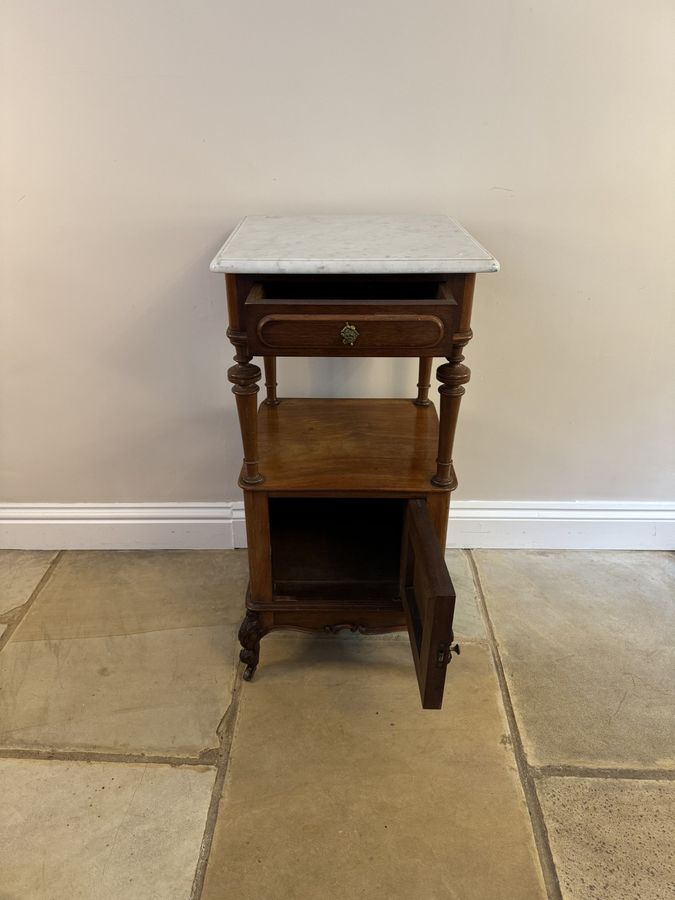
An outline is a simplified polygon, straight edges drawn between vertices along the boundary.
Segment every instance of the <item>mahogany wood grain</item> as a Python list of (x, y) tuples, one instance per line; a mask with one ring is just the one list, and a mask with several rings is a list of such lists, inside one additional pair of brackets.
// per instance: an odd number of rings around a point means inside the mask
[(271, 543), (268, 496), (266, 492), (258, 491), (244, 491), (244, 497), (250, 580), (250, 594), (252, 598), (261, 603), (269, 603), (272, 599), (272, 572)]
[[(435, 470), (438, 438), (438, 418), (434, 406), (418, 407), (410, 400), (382, 399), (374, 400), (352, 399), (284, 399), (275, 407), (259, 406), (257, 427), (261, 468), (265, 476), (264, 489), (271, 492), (288, 491), (311, 493), (322, 491), (406, 492), (421, 493), (452, 489), (452, 482), (437, 489), (431, 486), (430, 479)], [(248, 486), (243, 478), (241, 486)]]
[(426, 501), (427, 512), (431, 521), (436, 534), (439, 547), (442, 553), (445, 551), (451, 495), (449, 491), (437, 491), (427, 493), (423, 496)]
[[(365, 303), (339, 305), (333, 301), (324, 313), (318, 304), (294, 306), (286, 309), (272, 308), (268, 305), (259, 310), (259, 318), (249, 320), (249, 345), (254, 353), (290, 356), (401, 356), (418, 356), (423, 353), (442, 357), (451, 351), (454, 329), (454, 310), (439, 310), (436, 306), (423, 314), (407, 304), (394, 312), (383, 312), (380, 305), (377, 312), (368, 310)], [(355, 336), (352, 343), (343, 338), (343, 330), (351, 327)]]
[(424, 500), (409, 500), (404, 533), (401, 562), (402, 596), (423, 709), (441, 709), (447, 665), (450, 660), (453, 637), (452, 625), (455, 601), (455, 592), (442, 555), (435, 541), (436, 536)]

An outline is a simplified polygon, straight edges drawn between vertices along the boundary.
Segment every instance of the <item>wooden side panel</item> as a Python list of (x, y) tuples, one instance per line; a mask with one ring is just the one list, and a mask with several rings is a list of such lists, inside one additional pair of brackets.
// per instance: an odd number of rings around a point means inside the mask
[(272, 602), (272, 567), (268, 496), (266, 492), (257, 492), (245, 490), (244, 497), (250, 576), (250, 597), (253, 602)]
[(450, 504), (451, 493), (447, 492), (431, 492), (426, 495), (427, 510), (435, 531), (437, 535), (438, 543), (441, 553), (445, 552)]

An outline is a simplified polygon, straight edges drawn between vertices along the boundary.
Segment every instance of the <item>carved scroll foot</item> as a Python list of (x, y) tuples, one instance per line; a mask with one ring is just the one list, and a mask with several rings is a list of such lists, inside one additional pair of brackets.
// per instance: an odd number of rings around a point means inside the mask
[(244, 680), (248, 681), (252, 679), (259, 662), (260, 640), (267, 633), (260, 622), (260, 613), (248, 611), (240, 627), (238, 637), (243, 649), (240, 652), (240, 660), (246, 667), (243, 676)]
[[(253, 677), (256, 668), (258, 664), (254, 665), (247, 665), (243, 674), (243, 679), (246, 681), (251, 681)], [(245, 651), (241, 651), (240, 657), (244, 655)]]

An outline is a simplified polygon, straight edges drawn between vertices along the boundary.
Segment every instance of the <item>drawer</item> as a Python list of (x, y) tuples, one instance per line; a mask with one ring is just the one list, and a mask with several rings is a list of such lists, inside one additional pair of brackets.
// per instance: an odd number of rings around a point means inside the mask
[(321, 296), (313, 298), (302, 297), (268, 296), (262, 284), (255, 284), (244, 303), (248, 343), (252, 355), (307, 356), (447, 356), (451, 351), (453, 335), (456, 327), (458, 307), (446, 284), (433, 285), (433, 295), (428, 297), (347, 297)]

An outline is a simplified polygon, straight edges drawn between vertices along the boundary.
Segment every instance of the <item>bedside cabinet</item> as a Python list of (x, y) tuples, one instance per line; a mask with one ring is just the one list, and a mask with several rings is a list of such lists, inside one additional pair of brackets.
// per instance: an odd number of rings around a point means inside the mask
[[(211, 264), (212, 271), (225, 274), (229, 321), (228, 336), (235, 349), (235, 364), (228, 371), (237, 407), (245, 456), (239, 482), (244, 492), (250, 575), (245, 618), (239, 631), (246, 681), (251, 679), (259, 661), (261, 638), (274, 629), (336, 632), (344, 628), (364, 634), (407, 629), (423, 707), (441, 707), (447, 666), (457, 647), (453, 638), (454, 589), (443, 558), (451, 492), (456, 486), (452, 449), (461, 398), (471, 374), (463, 362), (463, 349), (471, 338), (470, 319), (476, 274), (498, 271), (498, 262), (455, 221), (445, 216), (248, 216), (239, 224)], [(415, 357), (420, 361), (416, 396), (406, 399), (309, 399), (278, 397), (275, 359), (280, 356)], [(439, 415), (429, 397), (433, 357), (445, 357), (437, 372), (440, 396)], [(258, 406), (261, 371), (252, 358), (263, 357), (266, 397)]]

